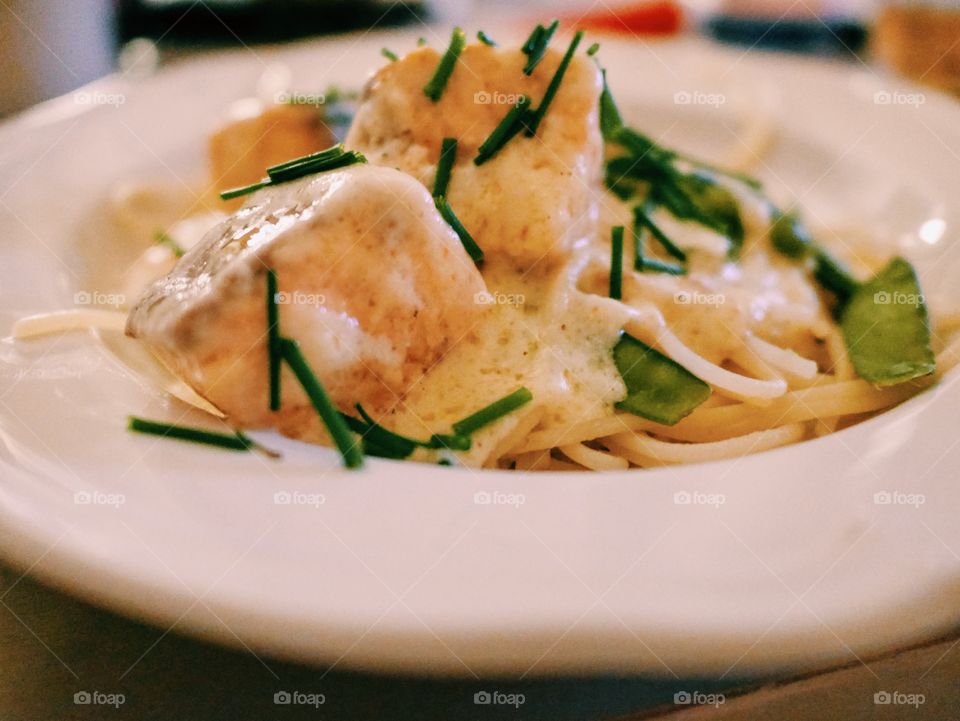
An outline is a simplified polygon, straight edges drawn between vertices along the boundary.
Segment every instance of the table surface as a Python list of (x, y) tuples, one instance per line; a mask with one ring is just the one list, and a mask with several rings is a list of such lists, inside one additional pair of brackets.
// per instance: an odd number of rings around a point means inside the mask
[[(485, 679), (449, 680), (367, 674), (338, 668), (333, 671), (289, 663), (221, 647), (179, 635), (176, 629), (152, 627), (96, 608), (43, 585), (16, 570), (0, 565), (0, 721), (63, 721), (104, 719), (236, 721), (297, 718), (376, 721), (530, 720), (569, 721), (649, 718), (663, 714), (676, 721), (758, 721), (765, 719), (804, 721), (901, 719), (915, 721), (960, 719), (960, 635), (952, 634), (941, 640), (825, 672), (776, 682), (772, 679), (735, 680), (630, 678), (614, 677), (530, 679), (518, 682)], [(721, 694), (721, 706), (677, 706), (674, 693)], [(522, 706), (474, 704), (475, 693), (522, 694)], [(299, 693), (300, 704), (276, 705), (276, 693)], [(877, 705), (876, 694), (900, 694), (900, 702)], [(88, 694), (95, 703), (76, 704), (77, 695)], [(916, 696), (923, 699), (917, 706), (904, 702)]]
[[(257, 657), (251, 652), (226, 649), (120, 617), (50, 589), (12, 569), (0, 566), (0, 721), (61, 721), (92, 718), (242, 720), (271, 718), (382, 719), (420, 721), (483, 718), (575, 720), (608, 718), (672, 703), (674, 693), (684, 690), (715, 691), (719, 684), (687, 679), (669, 681), (637, 678), (541, 679), (512, 683), (501, 680), (433, 680), (396, 676), (379, 676), (337, 669), (333, 672)], [(474, 705), (474, 694), (484, 691), (523, 694), (525, 701), (521, 708)], [(319, 714), (313, 706), (277, 706), (273, 695), (282, 691), (325, 695)], [(124, 694), (125, 702), (117, 709), (74, 704), (74, 693)]]

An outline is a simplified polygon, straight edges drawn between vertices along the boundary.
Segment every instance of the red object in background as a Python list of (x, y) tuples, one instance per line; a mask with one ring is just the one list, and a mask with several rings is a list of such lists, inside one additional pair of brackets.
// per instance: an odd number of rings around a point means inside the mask
[(568, 18), (577, 28), (608, 33), (635, 35), (655, 35), (659, 36), (672, 35), (681, 31), (684, 18), (683, 10), (679, 4), (670, 0), (656, 0), (646, 2), (634, 3), (608, 8), (581, 16)]

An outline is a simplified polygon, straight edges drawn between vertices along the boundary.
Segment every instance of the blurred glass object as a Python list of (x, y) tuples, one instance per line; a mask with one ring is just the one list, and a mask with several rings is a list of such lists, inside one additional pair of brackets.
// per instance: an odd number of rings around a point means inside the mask
[(117, 58), (117, 69), (126, 77), (132, 79), (142, 79), (150, 76), (155, 72), (160, 62), (160, 53), (155, 42), (146, 38), (135, 38), (124, 45)]
[(876, 56), (897, 71), (914, 80), (960, 96), (960, 8), (955, 0), (888, 2), (880, 13), (875, 26), (871, 46)]
[(116, 44), (112, 33), (114, 0), (3, 0), (0, 4), (0, 114), (9, 113), (66, 92), (111, 72)]
[(755, 48), (807, 53), (832, 54), (858, 53), (865, 45), (867, 40), (867, 28), (864, 13), (867, 5), (861, 0), (809, 0), (803, 3), (792, 0), (724, 0), (704, 25), (705, 32), (721, 41)]
[(138, 37), (151, 38), (168, 45), (224, 45), (279, 41), (320, 34), (378, 27), (395, 26), (426, 19), (425, 0), (392, 1), (388, 0), (207, 0), (201, 3), (190, 0), (118, 0), (118, 30), (122, 41)]

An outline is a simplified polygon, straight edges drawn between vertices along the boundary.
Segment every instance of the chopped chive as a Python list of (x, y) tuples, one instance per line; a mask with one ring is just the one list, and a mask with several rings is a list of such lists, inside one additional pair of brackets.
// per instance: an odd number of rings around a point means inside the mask
[(392, 454), (390, 457), (403, 458), (409, 457), (418, 445), (422, 445), (417, 441), (393, 432), (378, 424), (366, 411), (359, 402), (355, 406), (367, 426), (361, 433), (365, 442), (370, 441), (375, 447)]
[(128, 416), (128, 430), (136, 432), (204, 444), (232, 450), (243, 451), (249, 450), (256, 445), (251, 439), (239, 432), (228, 434), (201, 429), (156, 422), (132, 416)]
[(356, 151), (345, 150), (343, 144), (338, 144), (322, 151), (288, 161), (267, 168), (267, 177), (255, 184), (239, 188), (232, 189), (221, 193), (221, 199), (227, 200), (248, 194), (265, 187), (298, 179), (313, 174), (341, 168), (354, 164), (367, 162), (364, 155)]
[(602, 136), (606, 141), (612, 141), (623, 127), (623, 121), (617, 105), (610, 91), (607, 81), (606, 70), (602, 70), (603, 88), (600, 99), (600, 124)]
[(384, 46), (381, 50), (381, 54), (386, 58), (392, 62), (396, 62), (399, 58), (397, 54)]
[(472, 440), (469, 436), (457, 434), (434, 434), (430, 438), (425, 447), (433, 449), (445, 449), (457, 451), (468, 451), (472, 446)]
[(635, 227), (633, 231), (634, 243), (634, 269), (639, 272), (660, 272), (675, 275), (682, 275), (686, 274), (685, 268), (679, 265), (664, 262), (654, 259), (646, 258), (643, 248), (643, 238), (640, 232), (641, 229)]
[(271, 166), (267, 167), (267, 174), (271, 177), (276, 173), (283, 170), (309, 162), (330, 160), (338, 157), (346, 152), (345, 146), (341, 142), (326, 149), (319, 151)]
[(477, 39), (482, 43), (488, 46), (495, 47), (497, 46), (497, 43), (493, 40), (482, 30), (477, 32)]
[(521, 47), (521, 54), (529, 55), (540, 37), (545, 31), (544, 25), (538, 23)]
[(807, 229), (796, 213), (783, 213), (774, 208), (773, 213), (774, 220), (769, 231), (770, 240), (774, 248), (783, 255), (793, 259), (805, 258), (811, 249), (813, 242)]
[(368, 162), (363, 154), (355, 151), (344, 151), (332, 157), (312, 159), (267, 171), (272, 185), (299, 179), (317, 173), (333, 170), (355, 164)]
[(341, 413), (341, 417), (351, 431), (361, 436), (363, 450), (364, 454), (376, 457), (399, 460), (403, 460), (407, 459), (412, 451), (406, 453), (398, 447), (381, 445), (370, 435), (368, 435), (369, 429), (368, 425), (363, 421), (347, 414)]
[(444, 138), (441, 145), (441, 149), (433, 191), (433, 197), (441, 197), (445, 196), (449, 182), (452, 168), (456, 160), (457, 148), (457, 138)]
[(524, 386), (483, 408), (471, 415), (453, 424), (452, 428), (457, 435), (468, 436), (474, 432), (494, 422), (531, 401), (533, 397), (531, 392)]
[(609, 297), (618, 300), (622, 299), (623, 255), (624, 226), (615, 226), (611, 232), (611, 264), (609, 282)]
[(466, 38), (461, 28), (455, 27), (452, 33), (450, 43), (439, 63), (434, 74), (423, 89), (425, 95), (435, 102), (439, 101), (452, 74), (457, 61), (466, 44)]
[(592, 57), (596, 55), (600, 48), (600, 43), (596, 42), (589, 47), (587, 51), (587, 55)]
[(642, 272), (659, 272), (674, 275), (686, 275), (686, 269), (680, 265), (647, 258), (642, 258), (638, 270)]
[(416, 42), (417, 47), (421, 47), (426, 46), (428, 42), (426, 38), (422, 36), (418, 38), (417, 43)]
[(296, 341), (284, 337), (280, 342), (282, 357), (293, 371), (325, 425), (334, 443), (340, 452), (345, 466), (349, 468), (357, 468), (363, 466), (363, 455), (360, 446), (318, 379), (310, 368)]
[(401, 435), (387, 429), (375, 421), (360, 404), (356, 404), (357, 411), (361, 414), (362, 421), (346, 414), (341, 414), (344, 420), (352, 431), (362, 436), (365, 449), (372, 455), (394, 459), (407, 459), (418, 446), (429, 449), (445, 449), (457, 451), (465, 451), (471, 449), (472, 443), (470, 437), (453, 434), (433, 434), (426, 442)]
[(472, 258), (477, 265), (481, 265), (484, 260), (484, 253), (454, 213), (447, 200), (443, 197), (434, 198), (437, 209), (442, 217), (451, 227), (455, 231), (469, 256)]
[(682, 262), (686, 262), (687, 256), (685, 252), (669, 239), (640, 206), (634, 207), (634, 216), (637, 224), (645, 226), (669, 255)]
[(584, 32), (580, 30), (575, 34), (548, 87), (538, 107), (532, 113), (531, 119), (527, 126), (526, 134), (530, 137), (534, 136), (557, 92), (574, 54), (582, 39)]
[(837, 297), (838, 305), (836, 312), (840, 313), (848, 301), (860, 285), (843, 263), (821, 247), (817, 246), (813, 250), (814, 262), (813, 276), (821, 286), (830, 291)]
[(250, 194), (270, 184), (269, 178), (265, 178), (260, 182), (236, 188), (226, 190), (220, 193), (221, 199), (225, 201)]
[(269, 407), (271, 411), (279, 411), (281, 404), (281, 357), (279, 317), (279, 311), (277, 303), (278, 285), (276, 272), (272, 268), (267, 270), (266, 284), (267, 288), (267, 307), (268, 354), (269, 376)]
[(524, 74), (531, 75), (544, 56), (547, 48), (552, 37), (559, 26), (559, 20), (555, 20), (546, 28), (539, 24), (523, 46), (522, 52), (528, 56), (528, 60), (523, 69)]
[(518, 133), (524, 125), (529, 111), (530, 99), (526, 96), (522, 96), (516, 104), (504, 117), (478, 149), (478, 153), (474, 161), (475, 165), (480, 165), (488, 161)]
[(155, 244), (165, 246), (173, 252), (174, 256), (178, 258), (183, 256), (185, 252), (184, 248), (174, 239), (163, 230), (155, 232), (154, 239)]

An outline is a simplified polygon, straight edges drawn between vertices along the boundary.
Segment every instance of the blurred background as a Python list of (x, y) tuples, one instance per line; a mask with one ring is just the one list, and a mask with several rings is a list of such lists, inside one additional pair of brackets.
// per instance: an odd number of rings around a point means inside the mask
[(427, 23), (493, 25), (557, 15), (601, 31), (640, 36), (667, 36), (683, 33), (701, 33), (727, 43), (792, 52), (829, 54), (883, 64), (922, 83), (956, 93), (960, 92), (960, 0), (645, 0), (637, 1), (605, 0), (409, 0), (400, 2), (387, 0), (0, 0), (0, 115), (7, 115), (74, 89), (119, 68), (149, 73), (157, 66), (219, 47), (281, 42), (309, 36)]

